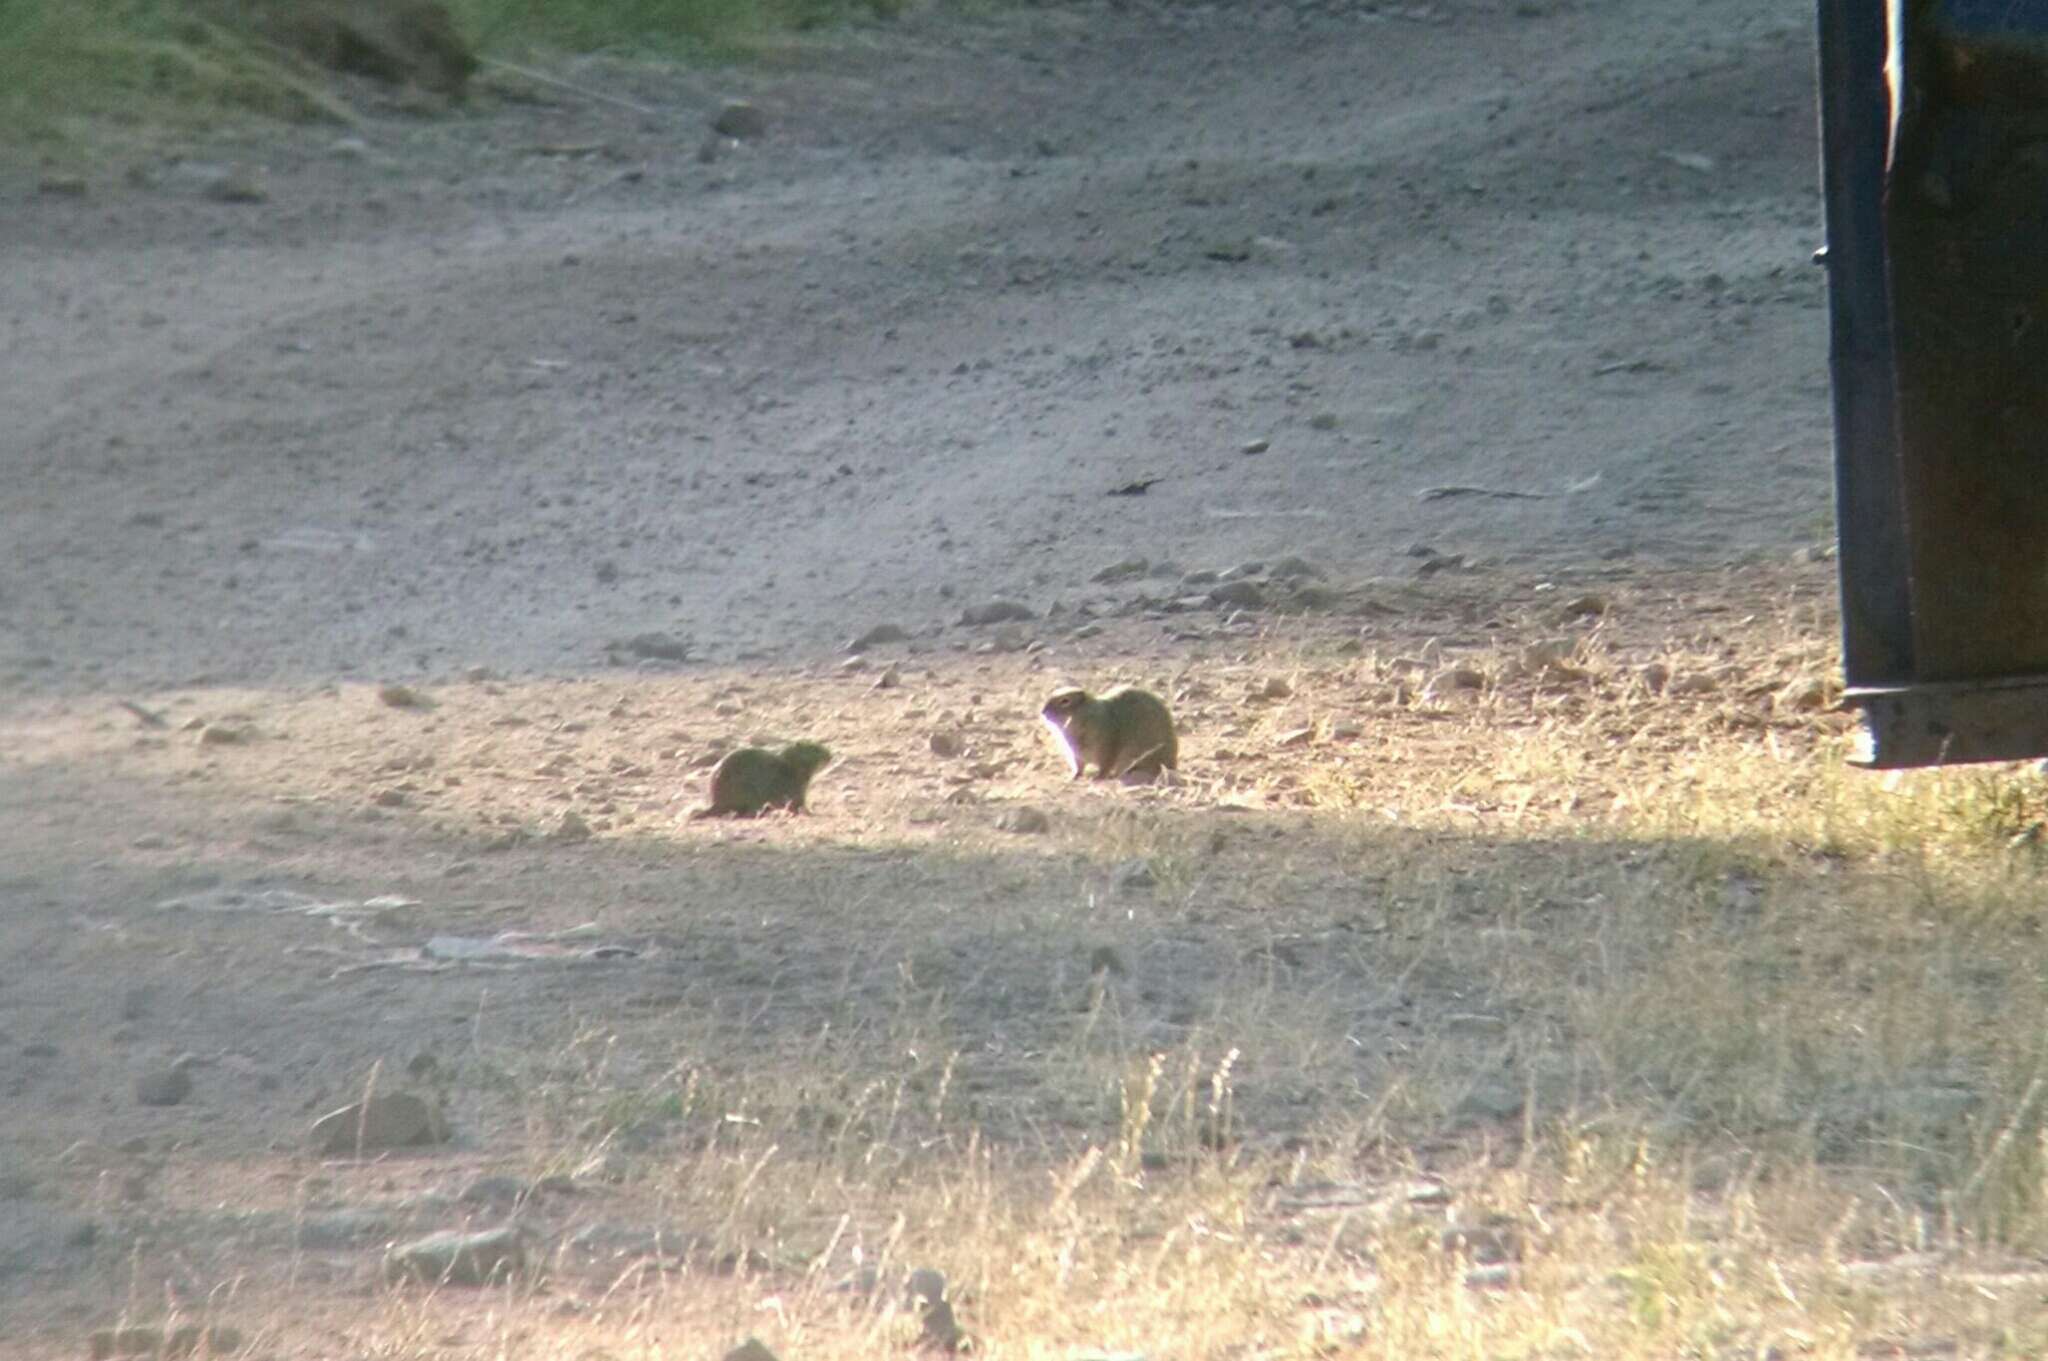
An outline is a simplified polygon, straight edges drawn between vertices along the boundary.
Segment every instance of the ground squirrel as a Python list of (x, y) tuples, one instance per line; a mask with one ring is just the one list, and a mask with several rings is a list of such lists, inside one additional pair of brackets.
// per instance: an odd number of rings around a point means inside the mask
[(783, 747), (779, 752), (757, 747), (740, 748), (725, 755), (712, 770), (709, 805), (691, 814), (692, 819), (723, 816), (753, 817), (774, 808), (797, 813), (804, 812), (807, 787), (813, 776), (831, 761), (831, 752), (816, 742), (798, 742)]
[(1055, 735), (1068, 760), (1073, 778), (1080, 779), (1089, 763), (1097, 766), (1097, 778), (1152, 777), (1177, 765), (1177, 743), (1172, 718), (1166, 704), (1154, 694), (1131, 686), (1117, 686), (1096, 697), (1076, 686), (1057, 690), (1044, 704), (1040, 716)]

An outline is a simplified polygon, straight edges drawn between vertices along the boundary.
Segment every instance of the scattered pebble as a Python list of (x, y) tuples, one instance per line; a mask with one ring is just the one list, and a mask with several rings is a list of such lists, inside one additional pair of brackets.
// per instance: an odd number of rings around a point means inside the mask
[(314, 1152), (329, 1156), (445, 1142), (452, 1134), (444, 1116), (425, 1099), (408, 1093), (393, 1093), (378, 1096), (331, 1111), (314, 1122), (308, 1137)]
[(145, 1106), (164, 1107), (180, 1104), (190, 1093), (194, 1084), (189, 1071), (196, 1061), (191, 1054), (181, 1056), (166, 1067), (152, 1070), (138, 1075), (135, 1082), (136, 1099)]
[(1283, 677), (1273, 676), (1266, 679), (1253, 690), (1253, 698), (1274, 701), (1290, 698), (1294, 692), (1292, 684)]
[(622, 650), (633, 656), (646, 659), (681, 662), (690, 660), (693, 644), (688, 640), (678, 638), (667, 632), (651, 631), (635, 635), (619, 645)]
[(886, 622), (874, 626), (849, 641), (844, 649), (850, 653), (859, 653), (880, 645), (907, 641), (911, 635), (901, 625)]
[(1309, 422), (1310, 428), (1320, 431), (1332, 431), (1338, 428), (1340, 421), (1339, 417), (1333, 412), (1320, 412), (1311, 417)]
[(502, 1174), (479, 1176), (470, 1182), (458, 1193), (458, 1203), (487, 1205), (516, 1204), (528, 1194), (528, 1184), (518, 1178)]
[(252, 734), (246, 727), (229, 723), (204, 723), (197, 729), (196, 742), (202, 746), (242, 745), (250, 741)]
[(1208, 593), (1207, 599), (1216, 606), (1241, 608), (1259, 608), (1267, 602), (1263, 588), (1255, 581), (1240, 579), (1219, 584)]
[(728, 100), (712, 120), (712, 129), (722, 136), (743, 140), (757, 138), (766, 134), (768, 124), (765, 113), (757, 106), (746, 100)]
[(1029, 607), (1019, 602), (1008, 600), (997, 600), (982, 605), (970, 607), (963, 611), (959, 623), (966, 626), (976, 626), (1036, 620), (1037, 616)]
[(1145, 576), (1150, 569), (1149, 559), (1134, 556), (1120, 560), (1096, 571), (1090, 578), (1091, 582), (1098, 584), (1109, 584)]
[(217, 202), (237, 204), (257, 204), (267, 200), (269, 194), (254, 174), (246, 169), (235, 168), (225, 171), (210, 179), (204, 185), (203, 192), (206, 197)]
[(881, 690), (900, 688), (902, 684), (902, 678), (899, 668), (891, 663), (872, 683), (870, 689)]
[(1255, 455), (1267, 452), (1271, 447), (1270, 439), (1256, 438), (1247, 441), (1240, 445), (1240, 452), (1245, 455)]
[(1044, 834), (1050, 830), (1050, 820), (1042, 810), (1027, 805), (1007, 810), (997, 819), (997, 829), (1023, 835)]
[(415, 1280), (433, 1284), (482, 1286), (519, 1274), (525, 1266), (525, 1246), (516, 1229), (502, 1228), (476, 1233), (444, 1231), (392, 1248), (385, 1257), (386, 1280)]
[(1439, 671), (1429, 679), (1420, 693), (1424, 699), (1440, 699), (1454, 693), (1477, 691), (1485, 685), (1484, 673), (1470, 667), (1454, 666)]
[(314, 1250), (329, 1250), (353, 1247), (374, 1240), (388, 1239), (395, 1227), (390, 1217), (376, 1211), (348, 1208), (308, 1214), (297, 1225), (295, 1239), (299, 1247)]
[(933, 732), (928, 739), (929, 750), (935, 755), (943, 759), (951, 759), (960, 755), (964, 749), (964, 741), (958, 734), (950, 732)]

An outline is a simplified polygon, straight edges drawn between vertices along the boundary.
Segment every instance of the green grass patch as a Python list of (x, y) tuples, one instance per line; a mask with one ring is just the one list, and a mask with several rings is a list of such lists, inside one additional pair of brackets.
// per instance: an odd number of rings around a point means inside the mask
[(258, 42), (203, 17), (190, 6), (157, 0), (11, 0), (0, 6), (0, 126), (11, 141), (57, 145), (72, 142), (94, 123), (141, 133), (184, 131), (234, 112), (295, 121), (344, 119), (345, 110), (313, 80)]
[[(0, 140), (54, 149), (102, 143), (110, 131), (142, 138), (184, 134), (239, 117), (303, 121), (345, 121), (349, 115), (324, 74), (257, 34), (246, 16), (260, 10), (215, 0), (0, 0)], [(480, 54), (567, 52), (726, 60), (744, 57), (751, 44), (777, 33), (862, 18), (895, 17), (913, 0), (454, 0), (448, 5), (461, 34)]]
[(892, 18), (910, 8), (910, 0), (457, 0), (450, 6), (466, 34), (484, 50), (598, 52), (690, 58), (739, 56), (750, 41), (779, 31), (816, 28), (856, 18)]

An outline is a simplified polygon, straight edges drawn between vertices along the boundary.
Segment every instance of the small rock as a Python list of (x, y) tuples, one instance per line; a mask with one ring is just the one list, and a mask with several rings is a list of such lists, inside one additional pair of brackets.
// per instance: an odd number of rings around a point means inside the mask
[(746, 100), (728, 100), (712, 120), (712, 129), (722, 136), (743, 140), (761, 137), (768, 131), (766, 114), (757, 106)]
[(1280, 559), (1271, 566), (1270, 575), (1277, 580), (1324, 579), (1326, 574), (1321, 568), (1298, 556), (1290, 555)]
[(519, 1274), (525, 1266), (525, 1245), (515, 1229), (501, 1228), (478, 1233), (444, 1231), (392, 1248), (386, 1255), (384, 1267), (387, 1280), (414, 1280), (434, 1284), (481, 1286)]
[(1567, 662), (1575, 650), (1574, 644), (1568, 639), (1546, 639), (1524, 646), (1517, 655), (1517, 667), (1522, 674), (1540, 674), (1555, 665)]
[(1091, 953), (1089, 960), (1089, 970), (1091, 977), (1106, 974), (1116, 977), (1126, 977), (1129, 971), (1114, 948), (1105, 945), (1096, 947)]
[(1310, 428), (1320, 431), (1332, 431), (1338, 428), (1340, 420), (1336, 413), (1330, 412), (1321, 412), (1311, 417), (1309, 424)]
[(569, 843), (587, 840), (593, 835), (590, 823), (574, 810), (566, 810), (556, 824), (547, 834), (549, 840), (560, 843)]
[(242, 745), (251, 740), (251, 733), (246, 727), (228, 723), (205, 723), (198, 728), (195, 741), (202, 746)]
[(1282, 677), (1274, 676), (1268, 678), (1255, 688), (1253, 697), (1264, 700), (1275, 701), (1290, 698), (1294, 692), (1291, 683)]
[(371, 1240), (388, 1239), (395, 1227), (389, 1216), (374, 1211), (359, 1209), (341, 1209), (306, 1215), (297, 1226), (295, 1240), (300, 1247), (315, 1250), (328, 1250), (352, 1247)]
[(1566, 620), (1590, 617), (1602, 617), (1608, 612), (1609, 603), (1605, 597), (1597, 594), (1584, 594), (1566, 601), (1559, 609), (1560, 618)]
[(1270, 440), (1263, 438), (1256, 438), (1245, 442), (1240, 445), (1240, 452), (1245, 455), (1255, 455), (1267, 452), (1271, 447)]
[(1095, 584), (1109, 584), (1146, 575), (1150, 569), (1149, 560), (1143, 557), (1128, 557), (1097, 570), (1089, 579)]
[(998, 819), (996, 825), (998, 829), (1022, 835), (1044, 834), (1050, 830), (1050, 820), (1042, 810), (1028, 805), (1006, 810)]
[(687, 640), (678, 638), (667, 632), (652, 631), (639, 634), (627, 639), (622, 649), (633, 656), (648, 659), (681, 662), (689, 660), (693, 645)]
[(612, 584), (618, 581), (621, 574), (621, 570), (615, 561), (607, 559), (597, 563), (594, 569), (595, 578), (599, 584)]
[(421, 1097), (406, 1093), (392, 1093), (351, 1104), (320, 1117), (311, 1128), (308, 1140), (315, 1152), (325, 1155), (349, 1154), (443, 1142), (450, 1137), (449, 1126), (439, 1110)]
[(1651, 662), (1640, 667), (1637, 672), (1638, 677), (1647, 689), (1654, 693), (1664, 692), (1671, 679), (1671, 668), (1663, 662)]
[(1263, 588), (1255, 581), (1241, 579), (1222, 583), (1208, 593), (1207, 599), (1216, 606), (1240, 608), (1260, 608), (1266, 603), (1266, 597)]
[(1260, 576), (1265, 570), (1265, 563), (1257, 561), (1247, 561), (1224, 569), (1218, 576), (1218, 580), (1225, 582)]
[(254, 174), (246, 169), (237, 168), (222, 172), (206, 182), (203, 191), (206, 197), (217, 202), (239, 204), (252, 204), (264, 202), (268, 196), (267, 192)]
[(457, 1196), (458, 1203), (494, 1205), (516, 1203), (528, 1195), (528, 1184), (517, 1178), (506, 1175), (482, 1175), (469, 1182)]
[(902, 678), (899, 668), (892, 663), (871, 683), (870, 689), (881, 690), (900, 688), (902, 684)]
[(749, 1338), (725, 1354), (721, 1361), (779, 1361), (772, 1350), (755, 1338)]
[(996, 600), (983, 605), (968, 607), (961, 615), (959, 623), (968, 626), (977, 626), (1015, 622), (1033, 621), (1038, 617), (1030, 608), (1019, 602), (1007, 600)]
[(951, 732), (933, 732), (928, 739), (929, 750), (935, 755), (943, 759), (951, 759), (960, 755), (964, 749), (964, 741), (959, 735)]
[(1141, 858), (1128, 861), (1118, 867), (1114, 876), (1115, 884), (1119, 891), (1139, 893), (1148, 891), (1157, 885), (1156, 875), (1149, 861)]
[(137, 1075), (135, 1086), (137, 1100), (143, 1105), (161, 1107), (177, 1105), (190, 1094), (193, 1084), (189, 1070), (196, 1061), (190, 1054), (181, 1056), (167, 1067)]
[(1483, 673), (1469, 667), (1453, 666), (1439, 671), (1429, 679), (1420, 693), (1424, 699), (1441, 699), (1455, 692), (1480, 690), (1486, 681)]
[(858, 655), (854, 655), (841, 660), (835, 665), (835, 670), (843, 674), (852, 674), (865, 670), (868, 664), (865, 658)]
[(850, 653), (861, 653), (875, 646), (906, 641), (911, 637), (906, 629), (895, 623), (883, 623), (874, 626), (849, 641), (844, 649)]
[(1286, 730), (1275, 737), (1275, 745), (1283, 748), (1307, 745), (1314, 736), (1315, 729), (1310, 725)]

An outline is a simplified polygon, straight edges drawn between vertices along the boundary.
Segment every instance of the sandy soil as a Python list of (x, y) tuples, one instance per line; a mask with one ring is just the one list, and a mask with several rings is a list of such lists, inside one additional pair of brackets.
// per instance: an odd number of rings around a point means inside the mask
[[(1446, 0), (1417, 6), (1059, 6), (970, 22), (932, 17), (793, 45), (759, 69), (710, 73), (588, 61), (555, 70), (645, 113), (496, 75), (469, 108), (424, 118), (364, 89), (360, 127), (258, 135), (93, 171), (85, 196), (38, 192), (38, 167), (12, 164), (0, 179), (0, 734), (0, 1307), (42, 1340), (122, 1309), (145, 1257), (201, 1296), (257, 1229), (202, 1234), (164, 1209), (260, 1182), (281, 1206), (306, 1118), (490, 1016), (494, 1045), (559, 1044), (589, 976), (357, 970), (435, 936), (599, 926), (667, 962), (605, 994), (634, 1016), (700, 1003), (766, 1018), (765, 1053), (804, 1031), (811, 982), (843, 1004), (914, 956), (960, 971), (997, 1032), (1037, 1012), (965, 962), (1008, 948), (1063, 976), (1062, 911), (1029, 907), (999, 930), (952, 907), (1010, 901), (1006, 852), (945, 830), (963, 789), (986, 801), (1067, 799), (1029, 722), (1032, 699), (1060, 675), (1130, 674), (1182, 697), (1201, 798), (1287, 808), (1301, 779), (1233, 767), (1254, 644), (1325, 647), (1484, 644), (1580, 590), (1662, 602), (1644, 657), (1686, 628), (1685, 585), (1733, 562), (1782, 561), (1829, 538), (1827, 393), (1807, 16), (1763, 0)], [(722, 744), (825, 731), (848, 753), (831, 813), (814, 824), (679, 831), (674, 821)], [(1322, 596), (1252, 574), (1260, 599), (1212, 607), (1197, 571), (1296, 556), (1322, 572)], [(850, 956), (804, 940), (807, 915), (883, 904), (887, 925)], [(173, 1108), (139, 1106), (133, 1079), (181, 1052), (199, 1057), (197, 1095)], [(699, 158), (708, 114), (736, 95), (768, 112), (768, 135)], [(847, 638), (888, 622), (912, 635), (856, 673), (835, 666)], [(1108, 868), (1059, 860), (1057, 900), (1091, 901)], [(1001, 597), (1039, 617), (1004, 629), (961, 624), (965, 609)], [(254, 176), (261, 202), (218, 202), (207, 190), (224, 170)], [(1185, 928), (1233, 959), (1229, 913)], [(1307, 856), (1297, 896), (1348, 891)], [(949, 765), (919, 747), (938, 730), (966, 736)], [(343, 901), (345, 932), (292, 909)], [(651, 633), (684, 645), (687, 660), (640, 655)], [(380, 701), (385, 683), (417, 686), (425, 706)], [(898, 657), (905, 691), (868, 688)], [(1824, 619), (1825, 568), (1801, 588)]]

